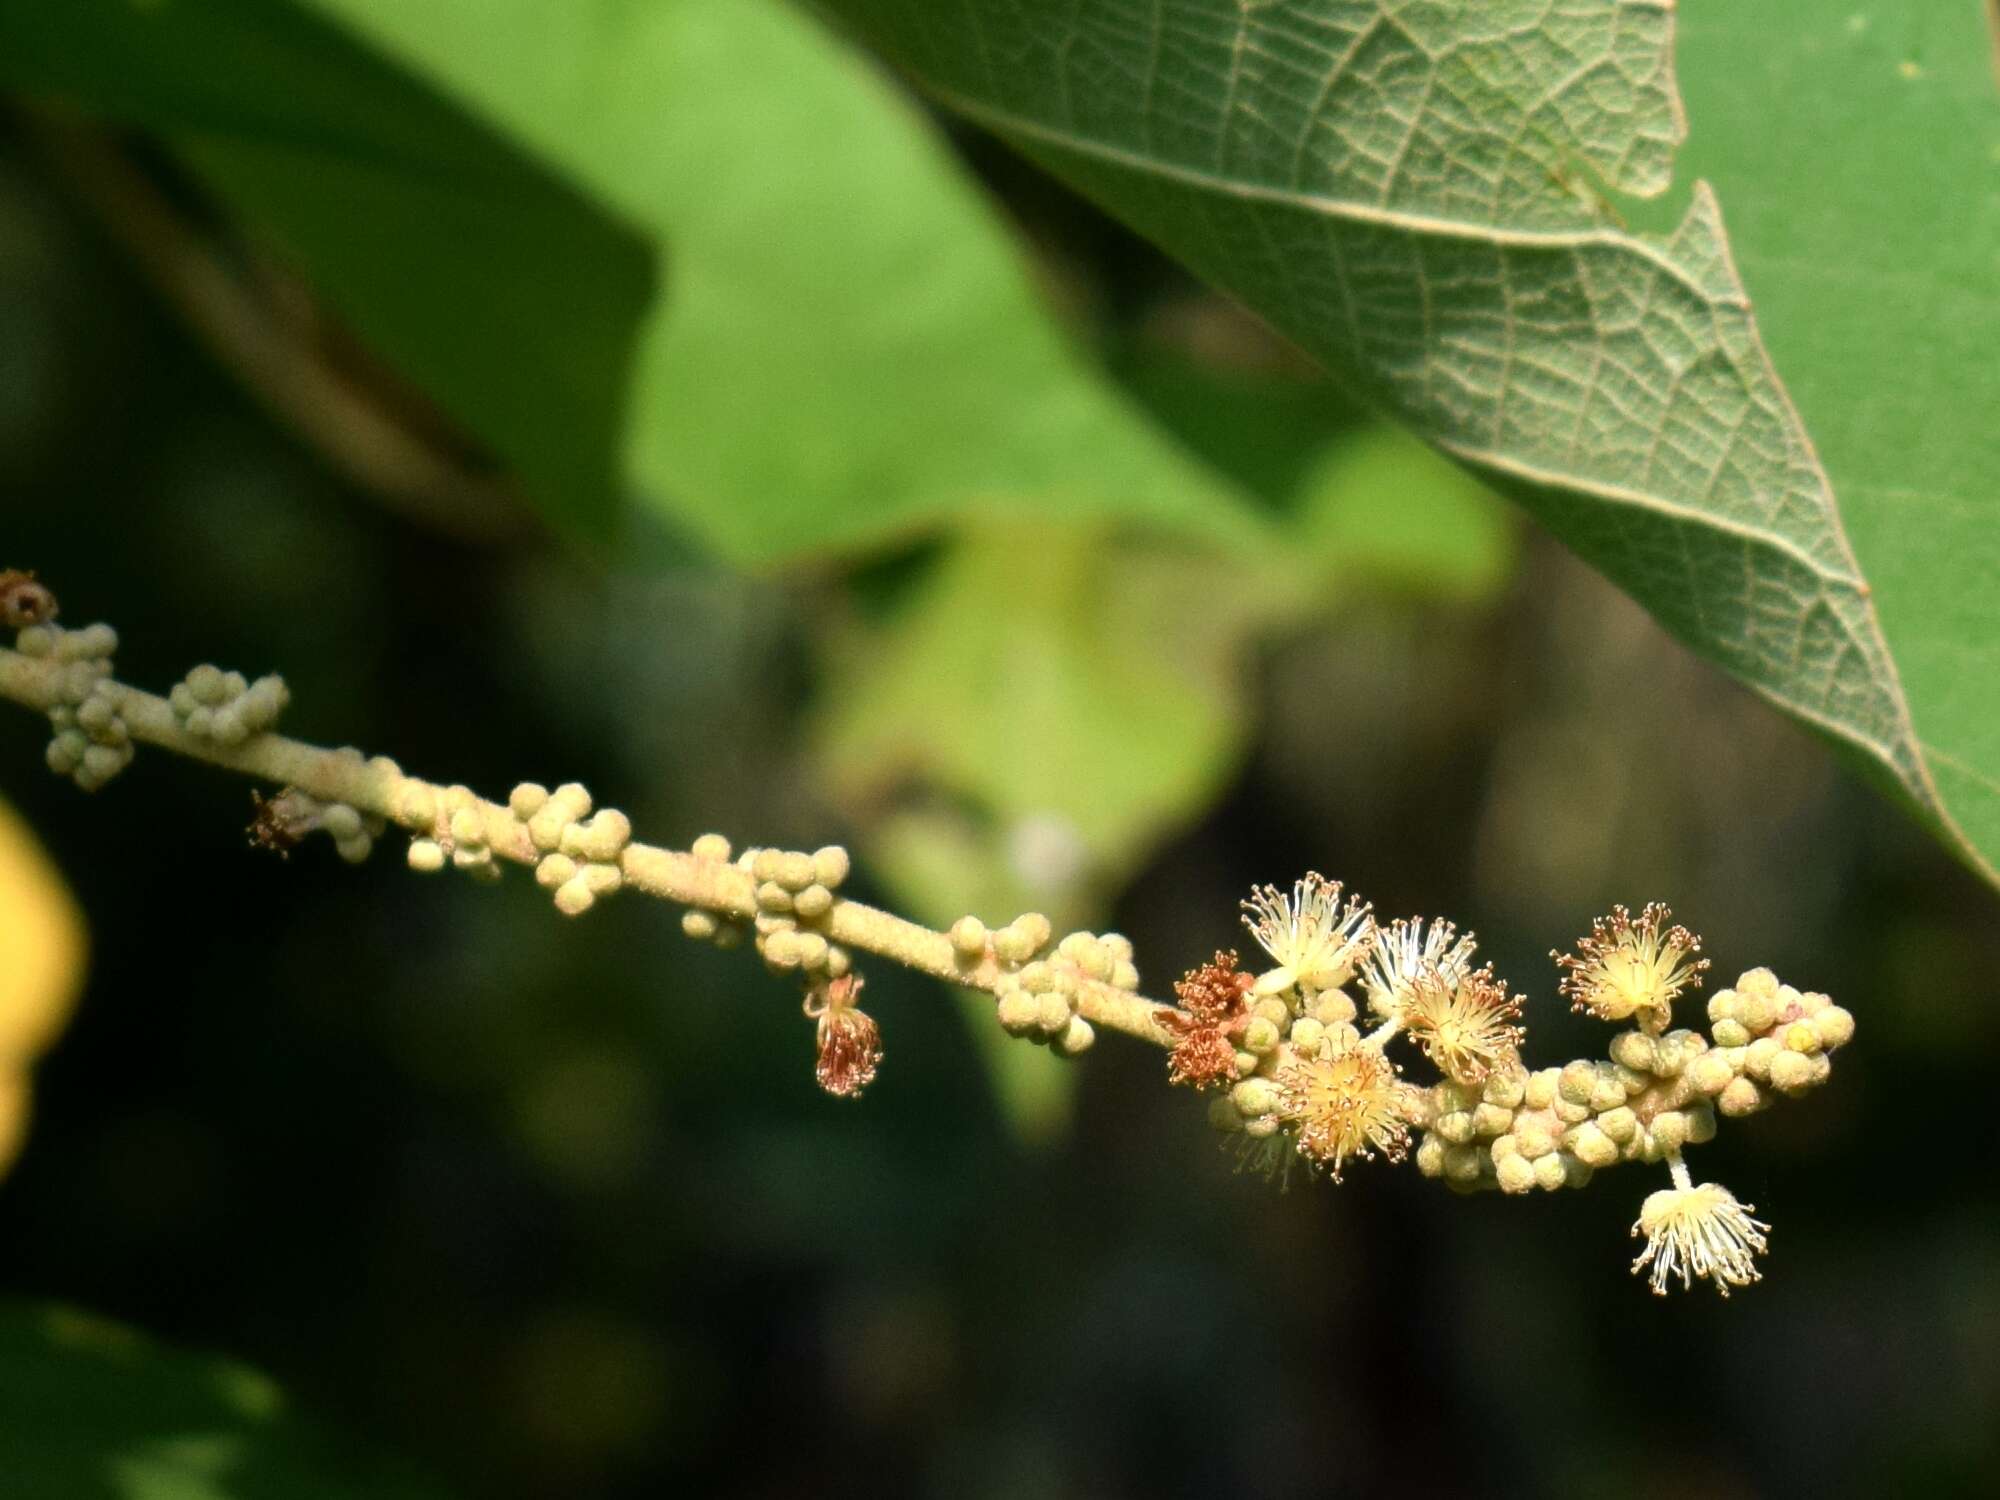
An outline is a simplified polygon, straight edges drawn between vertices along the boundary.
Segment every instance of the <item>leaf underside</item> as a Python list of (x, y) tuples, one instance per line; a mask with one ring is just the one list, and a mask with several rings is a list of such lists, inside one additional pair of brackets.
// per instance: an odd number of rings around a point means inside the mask
[(1848, 746), (1990, 876), (1993, 870), (1958, 832), (1919, 746), (1898, 674), (1822, 466), (1763, 346), (1710, 190), (1698, 183), (1678, 228), (1664, 235), (1627, 231), (1607, 194), (1649, 198), (1664, 192), (1685, 129), (1673, 70), (1673, 8), (1659, 0), (867, 0), (828, 0), (831, 8), (946, 106), (992, 130), (1243, 300), (1323, 362), (1339, 380), (1505, 490), (1648, 607), (1676, 635), (1800, 719)]

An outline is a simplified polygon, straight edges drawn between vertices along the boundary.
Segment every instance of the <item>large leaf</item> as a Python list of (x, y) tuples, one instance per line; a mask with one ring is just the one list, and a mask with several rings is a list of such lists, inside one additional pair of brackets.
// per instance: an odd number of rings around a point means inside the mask
[(923, 116), (819, 24), (772, 0), (485, 0), (473, 25), (459, 0), (310, 0), (454, 96), (659, 239), (671, 280), (640, 357), (628, 441), (628, 470), (641, 488), (730, 557), (751, 562), (809, 554), (927, 527), (957, 514), (1138, 517), (1227, 540), (1255, 539), (1257, 523), (1236, 494), (1150, 427), (1065, 345), (1030, 284), (1014, 246)]
[[(1960, 712), (1986, 726), (1944, 747), (1969, 769), (1944, 781), (1920, 740), (1897, 668), (1814, 448), (1768, 358), (1709, 189), (1698, 184), (1671, 233), (1627, 232), (1600, 192), (1650, 197), (1666, 191), (1684, 129), (1673, 69), (1672, 7), (1664, 0), (825, 0), (944, 103), (1001, 135), (1258, 309), (1362, 395), (1511, 493), (1646, 604), (1672, 631), (1859, 757), (1990, 875), (1993, 816), (1974, 807), (1995, 775), (1992, 695)], [(1728, 12), (1738, 69), (1750, 68), (1785, 23), (1742, 6)], [(1989, 149), (1991, 115), (1954, 114), (1965, 151)], [(1815, 191), (1824, 179), (1788, 167), (1761, 191)], [(1991, 309), (1991, 236), (1974, 253), (1987, 257), (1970, 306)], [(1936, 220), (1918, 217), (1912, 258), (1923, 259)], [(1851, 109), (1832, 79), (1802, 84)], [(1983, 854), (1966, 839), (1963, 817), (1989, 837)], [(1910, 153), (1887, 169), (1919, 176)], [(1949, 176), (1939, 193), (1979, 191)], [(1952, 74), (1974, 66), (1969, 38)], [(1775, 105), (1754, 93), (1760, 126)], [(1947, 649), (1967, 620), (1940, 629)]]
[(1994, 434), (2000, 407), (2000, 9), (1975, 5), (1873, 0), (1828, 7), (1810, 0), (1682, 0), (1681, 71), (1694, 125), (1683, 169), (1712, 179), (1730, 207), (1733, 240), (1768, 343), (1814, 437), (1870, 583), (1906, 691), (1922, 752), (1944, 803), (1990, 864), (2000, 849), (2000, 442)]
[(255, 0), (181, 0), (151, 7), (122, 0), (65, 0), (65, 4), (0, 6), (0, 85), (86, 111), (97, 119), (153, 130), (309, 277), (316, 290), (386, 359), (503, 459), (534, 503), (568, 530), (603, 535), (623, 493), (619, 451), (630, 362), (652, 288), (652, 250), (640, 237), (443, 102), (294, 7)]
[(240, 1365), (158, 1348), (139, 1333), (66, 1307), (0, 1307), (0, 1468), (8, 1495), (69, 1500), (413, 1500), (438, 1493), (356, 1452), (295, 1416), (270, 1380)]

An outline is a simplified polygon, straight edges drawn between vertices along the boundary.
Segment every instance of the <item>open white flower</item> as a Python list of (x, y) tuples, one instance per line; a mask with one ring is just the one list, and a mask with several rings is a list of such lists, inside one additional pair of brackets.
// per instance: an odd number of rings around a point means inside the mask
[(1728, 1189), (1713, 1183), (1691, 1186), (1684, 1168), (1676, 1159), (1673, 1163), (1677, 1186), (1652, 1193), (1645, 1201), (1632, 1235), (1645, 1234), (1649, 1243), (1631, 1267), (1635, 1275), (1650, 1264), (1650, 1286), (1655, 1295), (1665, 1295), (1668, 1281), (1677, 1276), (1685, 1291), (1696, 1277), (1708, 1279), (1725, 1298), (1733, 1287), (1746, 1286), (1762, 1278), (1753, 1258), (1767, 1249), (1769, 1224), (1751, 1218), (1755, 1206), (1740, 1203)]
[(1289, 895), (1270, 885), (1256, 888), (1243, 904), (1245, 925), (1278, 966), (1258, 976), (1255, 992), (1272, 995), (1294, 986), (1313, 991), (1335, 988), (1350, 979), (1374, 942), (1375, 928), (1367, 902), (1341, 901), (1341, 885), (1314, 872), (1297, 881)]
[(1372, 1011), (1383, 1016), (1399, 1014), (1412, 997), (1412, 988), (1419, 972), (1429, 967), (1445, 982), (1455, 985), (1471, 973), (1476, 943), (1472, 932), (1459, 933), (1452, 922), (1441, 918), (1427, 922), (1422, 917), (1395, 920), (1385, 928), (1379, 928), (1361, 977)]

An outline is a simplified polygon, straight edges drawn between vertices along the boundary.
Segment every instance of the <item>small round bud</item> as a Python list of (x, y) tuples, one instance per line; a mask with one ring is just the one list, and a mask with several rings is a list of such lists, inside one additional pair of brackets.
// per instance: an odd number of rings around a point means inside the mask
[(1356, 1003), (1351, 995), (1340, 989), (1332, 989), (1320, 993), (1312, 1003), (1310, 1014), (1324, 1025), (1331, 1026), (1355, 1022), (1359, 1013)]
[(1817, 1031), (1823, 1048), (1830, 1051), (1845, 1045), (1851, 1040), (1855, 1029), (1855, 1020), (1851, 1013), (1842, 1007), (1830, 1003), (1812, 1015), (1811, 1023)]
[(554, 891), (554, 904), (560, 913), (570, 916), (580, 916), (595, 904), (596, 898), (588, 883), (580, 877), (573, 877)]
[(462, 847), (472, 847), (483, 846), (485, 842), (485, 831), (484, 820), (475, 809), (464, 808), (453, 813), (449, 825), (450, 834), (455, 843)]
[(1140, 982), (1138, 972), (1134, 964), (1126, 959), (1118, 959), (1113, 966), (1110, 982), (1116, 988), (1127, 991), (1137, 992)]
[(777, 969), (788, 969), (797, 967), (800, 961), (799, 935), (791, 927), (768, 933), (763, 939), (761, 951), (767, 964)]
[(816, 878), (813, 858), (809, 855), (797, 852), (780, 852), (775, 859), (772, 878), (789, 892), (797, 892), (814, 883)]
[(539, 860), (535, 870), (535, 878), (538, 884), (547, 889), (554, 890), (566, 884), (576, 876), (578, 868), (575, 862), (570, 856), (560, 853), (552, 853)]
[(1252, 1016), (1269, 1022), (1281, 1031), (1286, 1027), (1292, 1016), (1288, 1005), (1283, 999), (1273, 996), (1268, 996), (1258, 1001), (1251, 1009)]
[(718, 950), (731, 951), (740, 948), (745, 941), (746, 933), (744, 926), (740, 922), (732, 920), (725, 920), (720, 924), (713, 940)]
[(696, 858), (718, 862), (728, 862), (732, 854), (730, 840), (718, 833), (705, 833), (694, 840), (690, 851)]
[(1234, 1107), (1244, 1119), (1256, 1118), (1274, 1113), (1279, 1105), (1275, 1088), (1269, 1080), (1261, 1078), (1249, 1078), (1235, 1085), (1228, 1093)]
[(1434, 1132), (1447, 1142), (1455, 1146), (1467, 1144), (1476, 1137), (1472, 1113), (1464, 1111), (1452, 1111), (1439, 1116), (1434, 1125)]
[(756, 888), (755, 897), (759, 909), (773, 914), (788, 913), (792, 910), (792, 895), (786, 888), (772, 880), (765, 880)]
[(133, 757), (129, 747), (114, 747), (92, 743), (83, 753), (79, 774), (87, 777), (101, 785), (116, 776)]
[(1067, 1025), (1073, 1013), (1070, 997), (1060, 990), (1052, 990), (1041, 995), (1038, 1002), (1038, 1014), (1037, 1023), (1040, 1030), (1049, 1035), (1059, 1034)]
[(442, 870), (447, 859), (442, 845), (430, 838), (412, 839), (407, 852), (407, 862), (410, 869), (420, 873), (435, 873)]
[(1745, 1076), (1734, 1079), (1725, 1087), (1717, 1098), (1716, 1103), (1721, 1114), (1734, 1119), (1754, 1114), (1762, 1108), (1765, 1102), (1763, 1094), (1755, 1082)]
[(1496, 1159), (1494, 1165), (1498, 1187), (1504, 1194), (1517, 1195), (1531, 1192), (1537, 1184), (1537, 1172), (1534, 1162), (1518, 1154)]
[(1425, 1134), (1414, 1153), (1416, 1167), (1423, 1176), (1433, 1178), (1441, 1177), (1444, 1167), (1445, 1143), (1433, 1134)]
[(851, 862), (847, 849), (837, 845), (828, 845), (815, 850), (811, 857), (814, 869), (814, 880), (830, 889), (839, 887), (849, 877)]
[(337, 839), (335, 843), (336, 852), (343, 861), (352, 864), (364, 863), (372, 852), (373, 839), (367, 832), (359, 832), (350, 837)]
[(699, 908), (684, 911), (681, 918), (682, 929), (685, 935), (698, 941), (712, 940), (716, 935), (720, 925), (714, 913)]
[(1575, 1104), (1588, 1104), (1596, 1088), (1598, 1080), (1595, 1068), (1588, 1061), (1576, 1060), (1563, 1067), (1557, 1082), (1557, 1094), (1560, 1099)]
[(223, 693), (225, 702), (232, 702), (241, 698), (247, 693), (249, 686), (247, 678), (239, 671), (232, 669), (223, 673)]
[(1746, 1076), (1761, 1082), (1769, 1080), (1771, 1063), (1782, 1050), (1775, 1040), (1767, 1036), (1760, 1036), (1745, 1049), (1743, 1061), (1743, 1071)]
[(1242, 1033), (1242, 1045), (1244, 1049), (1260, 1056), (1271, 1052), (1279, 1045), (1281, 1034), (1277, 1025), (1267, 1018), (1260, 1016), (1251, 1020)]
[(1532, 1160), (1545, 1156), (1556, 1149), (1555, 1137), (1546, 1118), (1538, 1114), (1524, 1117), (1518, 1115), (1511, 1131), (1522, 1155)]
[(1667, 1110), (1655, 1115), (1649, 1127), (1649, 1133), (1653, 1144), (1663, 1153), (1677, 1151), (1687, 1144), (1689, 1131), (1687, 1117), (1681, 1110)]
[(1740, 999), (1734, 989), (1724, 988), (1711, 995), (1706, 1008), (1707, 1017), (1712, 1023), (1736, 1018)]
[(1589, 1103), (1577, 1104), (1559, 1097), (1551, 1108), (1557, 1119), (1567, 1124), (1577, 1124), (1592, 1117), (1593, 1111)]
[(1100, 941), (1111, 954), (1114, 961), (1131, 962), (1134, 957), (1134, 949), (1129, 937), (1120, 933), (1112, 932), (1100, 935)]
[(1621, 1032), (1614, 1037), (1609, 1050), (1611, 1059), (1637, 1071), (1653, 1071), (1658, 1049), (1653, 1037), (1637, 1030)]
[(560, 846), (589, 862), (604, 864), (615, 862), (630, 841), (632, 829), (629, 817), (617, 808), (607, 808), (599, 811), (586, 823), (573, 824), (564, 833)]
[(1740, 1021), (1733, 1019), (1724, 1019), (1715, 1022), (1712, 1028), (1712, 1034), (1715, 1045), (1721, 1048), (1740, 1048), (1749, 1045), (1753, 1035)]
[(1781, 1035), (1782, 1043), (1787, 1050), (1810, 1057), (1821, 1050), (1822, 1043), (1818, 1029), (1812, 1022), (1801, 1020), (1792, 1023), (1783, 1028)]
[(1234, 1053), (1234, 1060), (1238, 1076), (1247, 1077), (1257, 1072), (1262, 1059), (1255, 1053), (1239, 1049)]
[(1102, 983), (1111, 982), (1114, 973), (1115, 962), (1109, 950), (1100, 943), (1092, 942), (1077, 960), (1078, 966), (1087, 978)]
[(56, 645), (58, 628), (43, 624), (36, 624), (21, 630), (17, 636), (15, 649), (22, 654), (31, 657), (45, 657), (51, 655)]
[(1528, 1075), (1518, 1067), (1493, 1071), (1486, 1080), (1482, 1090), (1482, 1100), (1509, 1109), (1519, 1108), (1524, 1102)]
[(236, 708), (225, 706), (214, 711), (209, 728), (209, 735), (220, 745), (226, 747), (236, 746), (248, 738), (249, 732)]
[(184, 680), (190, 693), (198, 703), (211, 707), (219, 705), (229, 696), (222, 672), (212, 664), (202, 663), (191, 669)]
[(1243, 1130), (1246, 1135), (1254, 1139), (1268, 1139), (1278, 1134), (1282, 1122), (1274, 1116), (1265, 1116), (1254, 1119), (1244, 1120)]
[(1019, 988), (1012, 988), (999, 995), (996, 1006), (996, 1015), (1000, 1025), (1011, 1035), (1023, 1036), (1037, 1029), (1039, 1014), (1039, 1001), (1036, 997)]
[(360, 813), (354, 807), (340, 803), (334, 803), (327, 806), (321, 814), (321, 825), (330, 836), (337, 840), (352, 838), (362, 831), (363, 823)]
[(1530, 1075), (1524, 1088), (1524, 1103), (1530, 1108), (1545, 1109), (1551, 1106), (1555, 1100), (1560, 1073), (1558, 1069), (1545, 1069)]
[(955, 952), (962, 961), (976, 961), (984, 956), (988, 939), (988, 932), (983, 922), (975, 916), (967, 915), (957, 920), (950, 929), (949, 936)]
[(1211, 1097), (1207, 1113), (1208, 1121), (1211, 1127), (1226, 1133), (1241, 1133), (1245, 1122), (1226, 1094)]
[(1565, 1172), (1565, 1186), (1574, 1189), (1579, 1189), (1587, 1185), (1593, 1176), (1594, 1170), (1592, 1166), (1573, 1155), (1563, 1155), (1561, 1159)]
[(1536, 1186), (1546, 1191), (1554, 1191), (1565, 1186), (1569, 1174), (1561, 1153), (1552, 1153), (1535, 1159), (1533, 1169)]
[(1619, 1146), (1596, 1122), (1587, 1122), (1577, 1127), (1569, 1143), (1569, 1151), (1582, 1163), (1593, 1168), (1606, 1167), (1615, 1164), (1619, 1156)]
[(1059, 1054), (1066, 1057), (1079, 1056), (1094, 1044), (1095, 1032), (1090, 1023), (1081, 1016), (1072, 1016), (1064, 1029), (1056, 1039), (1054, 1045)]
[(1739, 987), (1739, 1002), (1736, 1018), (1754, 1035), (1760, 1035), (1770, 1030), (1777, 1020), (1779, 1011), (1774, 988), (1773, 993), (1753, 992)]
[(1487, 1158), (1473, 1146), (1453, 1144), (1448, 1146), (1444, 1154), (1444, 1176), (1448, 1182), (1463, 1185), (1475, 1184), (1487, 1169), (1489, 1164)]
[(213, 710), (206, 707), (196, 707), (186, 716), (183, 727), (192, 736), (205, 739), (211, 737), (213, 722)]
[(1769, 1066), (1769, 1081), (1773, 1087), (1788, 1095), (1801, 1093), (1810, 1088), (1814, 1081), (1812, 1059), (1793, 1051), (1780, 1051), (1771, 1058)]
[(793, 901), (793, 909), (803, 921), (818, 921), (830, 912), (834, 899), (832, 892), (826, 885), (815, 883), (798, 892)]
[(1709, 1052), (1694, 1060), (1689, 1069), (1690, 1082), (1705, 1095), (1713, 1096), (1722, 1092), (1737, 1075), (1728, 1057), (1716, 1052)]
[(1687, 1142), (1691, 1145), (1701, 1145), (1713, 1140), (1717, 1132), (1717, 1121), (1714, 1106), (1705, 1100), (1686, 1108), (1683, 1113), (1687, 1123)]
[(1780, 986), (1777, 977), (1773, 971), (1764, 966), (1743, 972), (1737, 980), (1735, 988), (1741, 996), (1760, 996), (1774, 999)]
[(1303, 1053), (1310, 1055), (1318, 1052), (1325, 1037), (1326, 1027), (1316, 1019), (1306, 1017), (1293, 1021), (1288, 1039), (1293, 1046)]
[(509, 795), (508, 806), (514, 817), (524, 822), (531, 818), (545, 806), (549, 798), (548, 789), (538, 783), (524, 782), (514, 787)]
[(1639, 1128), (1636, 1114), (1628, 1107), (1622, 1106), (1602, 1114), (1595, 1122), (1595, 1128), (1599, 1130), (1611, 1141), (1621, 1146), (1633, 1139)]
[(1511, 1129), (1514, 1113), (1511, 1109), (1482, 1102), (1475, 1106), (1471, 1113), (1474, 1131), (1477, 1136), (1489, 1138), (1504, 1135)]
[(817, 971), (824, 968), (830, 953), (830, 946), (821, 934), (810, 932), (803, 932), (798, 935), (799, 961), (804, 969)]
[(1609, 1076), (1599, 1075), (1587, 1103), (1593, 1112), (1600, 1113), (1623, 1106), (1628, 1096), (1628, 1090), (1622, 1076), (1612, 1072)]

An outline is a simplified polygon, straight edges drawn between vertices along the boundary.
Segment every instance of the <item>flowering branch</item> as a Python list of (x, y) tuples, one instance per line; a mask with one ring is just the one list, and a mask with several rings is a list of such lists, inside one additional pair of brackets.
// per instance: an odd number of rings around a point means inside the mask
[[(1655, 1291), (1705, 1278), (1723, 1293), (1756, 1280), (1769, 1228), (1718, 1184), (1694, 1185), (1681, 1153), (1714, 1137), (1719, 1117), (1742, 1117), (1823, 1084), (1855, 1025), (1848, 1011), (1753, 968), (1708, 1001), (1709, 1032), (1670, 1028), (1675, 999), (1703, 982), (1700, 942), (1656, 903), (1634, 917), (1621, 905), (1557, 962), (1573, 1007), (1629, 1029), (1615, 1035), (1606, 1056), (1532, 1071), (1521, 1058), (1523, 998), (1473, 960), (1475, 939), (1441, 918), (1378, 923), (1369, 907), (1318, 875), (1251, 893), (1243, 919), (1272, 965), (1253, 974), (1225, 951), (1176, 982), (1176, 1007), (1144, 998), (1126, 939), (1078, 931), (1056, 941), (1047, 918), (1030, 912), (995, 930), (969, 915), (940, 932), (837, 894), (850, 869), (845, 849), (735, 851), (721, 834), (703, 834), (686, 852), (636, 842), (623, 812), (595, 808), (583, 786), (518, 785), (503, 804), (407, 774), (390, 758), (309, 745), (274, 732), (289, 695), (284, 683), (198, 666), (162, 698), (114, 680), (110, 626), (57, 627), (55, 597), (29, 574), (0, 571), (0, 625), (17, 631), (14, 649), (0, 648), (0, 697), (50, 717), (49, 767), (92, 792), (111, 781), (142, 742), (282, 787), (257, 803), (252, 842), (284, 853), (314, 831), (327, 833), (344, 859), (364, 860), (392, 824), (407, 834), (410, 867), (497, 880), (505, 863), (530, 866), (560, 912), (575, 917), (625, 887), (682, 906), (685, 933), (729, 948), (749, 939), (770, 969), (800, 975), (817, 1045), (816, 1077), (830, 1093), (852, 1097), (872, 1081), (882, 1057), (879, 1027), (860, 1008), (852, 954), (863, 951), (995, 998), (996, 1019), (1009, 1032), (1074, 1057), (1104, 1026), (1169, 1049), (1169, 1083), (1217, 1091), (1210, 1122), (1238, 1139), (1242, 1162), (1278, 1175), (1300, 1160), (1338, 1180), (1354, 1161), (1414, 1155), (1419, 1170), (1460, 1191), (1532, 1192), (1585, 1185), (1596, 1171), (1628, 1160), (1666, 1164), (1673, 1184), (1647, 1198), (1633, 1231), (1648, 1241), (1636, 1263)], [(1407, 1082), (1389, 1046), (1406, 1040), (1443, 1076), (1425, 1087)]]

